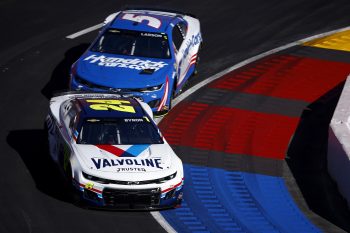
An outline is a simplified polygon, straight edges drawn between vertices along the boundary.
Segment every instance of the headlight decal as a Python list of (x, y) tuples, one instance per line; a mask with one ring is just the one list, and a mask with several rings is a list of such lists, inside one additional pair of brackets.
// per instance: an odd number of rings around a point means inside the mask
[(170, 191), (178, 187), (182, 186), (183, 182), (182, 181), (177, 184), (169, 188), (162, 191), (161, 192), (161, 193), (165, 193)]
[(160, 111), (165, 104), (168, 96), (169, 88), (169, 81), (168, 76), (166, 76), (166, 80), (165, 87), (164, 95), (163, 96), (160, 104), (157, 110), (158, 111)]

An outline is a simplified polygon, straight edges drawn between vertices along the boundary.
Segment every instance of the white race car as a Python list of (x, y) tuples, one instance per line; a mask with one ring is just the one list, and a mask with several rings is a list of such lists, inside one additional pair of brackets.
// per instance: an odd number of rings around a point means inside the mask
[(69, 183), (75, 187), (81, 198), (90, 206), (125, 209), (156, 209), (176, 207), (180, 205), (182, 200), (183, 179), (184, 175), (182, 163), (162, 136), (153, 119), (153, 114), (151, 109), (148, 105), (133, 98), (123, 98), (115, 94), (78, 93), (70, 92), (56, 96), (51, 99), (49, 113), (46, 120), (48, 130), (49, 148), (51, 157), (58, 165)]

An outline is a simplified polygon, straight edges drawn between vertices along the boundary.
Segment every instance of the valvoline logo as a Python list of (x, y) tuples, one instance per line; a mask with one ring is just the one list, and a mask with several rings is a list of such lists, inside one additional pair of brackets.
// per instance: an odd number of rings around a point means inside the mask
[(95, 158), (91, 158), (92, 161), (96, 168), (96, 169), (107, 168), (105, 167), (127, 166), (131, 166), (137, 168), (137, 167), (141, 168), (148, 167), (163, 169), (163, 167), (161, 167), (161, 160), (160, 158), (140, 159), (109, 159)]
[(135, 158), (139, 155), (144, 151), (149, 148), (150, 145), (144, 144), (146, 145), (135, 145), (131, 146), (126, 150), (117, 147), (112, 145), (95, 145), (100, 149), (108, 152), (118, 157), (130, 157), (128, 158), (118, 158), (114, 159), (104, 158), (91, 158), (91, 162), (92, 161), (96, 169), (100, 169), (102, 168), (119, 166), (120, 167), (127, 166), (127, 167), (131, 166), (135, 168), (139, 168), (144, 170), (145, 167), (149, 167), (154, 168), (163, 169), (161, 166), (161, 158), (155, 158), (141, 159)]

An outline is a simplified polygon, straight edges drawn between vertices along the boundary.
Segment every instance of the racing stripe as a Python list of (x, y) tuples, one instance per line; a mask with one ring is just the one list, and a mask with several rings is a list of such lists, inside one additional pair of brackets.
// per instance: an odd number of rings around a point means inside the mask
[(98, 146), (98, 148), (108, 152), (115, 155), (119, 157), (122, 156), (125, 151), (117, 147), (110, 145), (96, 145), (97, 148)]
[(166, 189), (160, 192), (163, 193), (164, 193), (172, 190), (182, 185), (183, 183), (183, 181), (181, 181), (181, 182), (177, 184), (170, 188)]
[(112, 145), (96, 145), (98, 148), (108, 152), (119, 157), (136, 157), (139, 155), (151, 145), (146, 144), (144, 145), (134, 145), (130, 147), (125, 151), (124, 150)]
[(126, 153), (123, 153), (121, 157), (137, 157), (139, 155), (148, 148), (149, 148), (150, 145), (146, 144), (144, 145), (134, 145), (129, 148), (124, 152)]
[(169, 87), (169, 80), (167, 75), (166, 78), (165, 91), (163, 97), (159, 106), (157, 110), (158, 111), (160, 111), (165, 104), (168, 97)]
[(185, 80), (184, 78), (186, 75), (191, 66), (196, 63), (197, 55), (198, 54), (195, 54), (191, 57), (189, 65), (187, 66), (186, 70), (183, 75), (179, 80), (180, 81), (177, 85), (177, 87), (181, 86), (184, 80)]

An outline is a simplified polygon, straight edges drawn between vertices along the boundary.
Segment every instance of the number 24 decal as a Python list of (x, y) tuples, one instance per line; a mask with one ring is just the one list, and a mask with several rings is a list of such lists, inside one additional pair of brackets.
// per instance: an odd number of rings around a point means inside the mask
[(126, 104), (130, 104), (130, 102), (126, 100), (104, 100), (95, 99), (91, 100), (85, 100), (89, 103), (93, 103), (95, 104), (91, 104), (90, 107), (91, 108), (95, 110), (112, 110), (124, 112), (135, 113), (135, 110), (133, 106), (128, 105)]
[(145, 15), (137, 15), (129, 13), (127, 13), (122, 16), (122, 19), (129, 20), (134, 22), (141, 23), (145, 20), (148, 21), (147, 25), (151, 27), (156, 28), (158, 29), (161, 25), (161, 21), (157, 18), (151, 16)]

